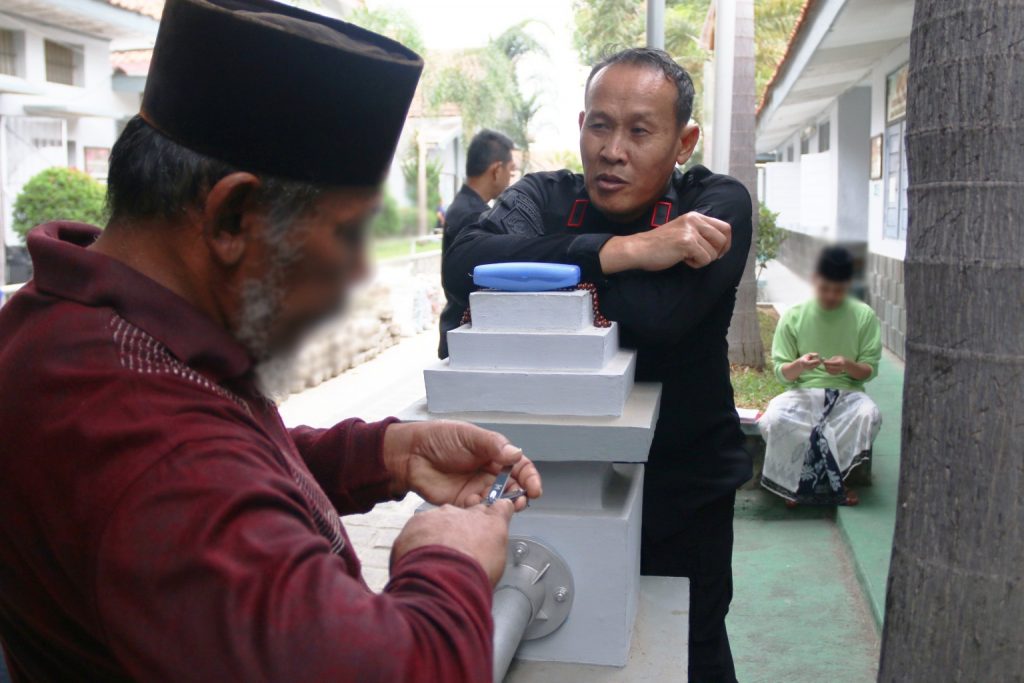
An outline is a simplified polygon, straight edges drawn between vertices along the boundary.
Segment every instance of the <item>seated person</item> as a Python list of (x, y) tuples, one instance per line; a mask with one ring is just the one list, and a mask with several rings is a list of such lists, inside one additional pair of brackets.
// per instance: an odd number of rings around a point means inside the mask
[(844, 480), (852, 469), (863, 462), (880, 427), (882, 418), (876, 405), (864, 391), (864, 383), (875, 377), (881, 353), (880, 322), (871, 307), (848, 296), (853, 270), (851, 253), (841, 247), (828, 247), (821, 253), (814, 277), (815, 299), (789, 309), (779, 322), (773, 341), (772, 354), (777, 377), (791, 389), (773, 399), (759, 423), (767, 447), (761, 485), (793, 504), (857, 504), (856, 494), (845, 487)]
[[(474, 136), (468, 148), (466, 164), (466, 181), (446, 211), (442, 247), (442, 260), (461, 231), (476, 222), (481, 213), (489, 209), (488, 203), (502, 193), (509, 185), (516, 166), (512, 155), (515, 145), (511, 139), (499, 132), (483, 129)], [(446, 295), (446, 305), (440, 317), (440, 337), (438, 355), (441, 359), (448, 358), (447, 333), (461, 325), (465, 306), (452, 300), (442, 271), (442, 282)]]

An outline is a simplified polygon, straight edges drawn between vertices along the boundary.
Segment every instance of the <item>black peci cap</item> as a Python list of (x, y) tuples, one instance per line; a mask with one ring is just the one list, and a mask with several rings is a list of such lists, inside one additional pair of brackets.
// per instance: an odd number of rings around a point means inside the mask
[(423, 65), (421, 57), (401, 44), (351, 24), (267, 0), (167, 0), (153, 54), (140, 114), (147, 123), (179, 144), (242, 169), (320, 185), (370, 186), (379, 184), (387, 175)]

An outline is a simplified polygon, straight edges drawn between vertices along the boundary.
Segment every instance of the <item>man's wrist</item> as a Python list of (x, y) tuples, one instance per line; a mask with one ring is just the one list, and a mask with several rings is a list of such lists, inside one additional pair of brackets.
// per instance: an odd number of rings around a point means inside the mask
[(395, 498), (400, 498), (409, 492), (409, 461), (412, 449), (412, 434), (415, 425), (397, 422), (389, 425), (385, 430), (382, 449), (382, 457), (384, 466), (391, 478), (389, 489), (390, 495)]
[(629, 270), (635, 269), (632, 245), (632, 241), (629, 236), (614, 236), (606, 242), (598, 254), (603, 274), (609, 275)]

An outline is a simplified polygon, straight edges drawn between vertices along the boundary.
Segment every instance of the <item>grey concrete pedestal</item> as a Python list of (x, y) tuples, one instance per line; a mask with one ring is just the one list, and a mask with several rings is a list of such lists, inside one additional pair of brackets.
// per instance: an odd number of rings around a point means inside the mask
[(513, 662), (504, 683), (685, 683), (687, 679), (687, 655), (689, 604), (689, 581), (684, 578), (660, 577), (641, 577), (638, 610), (627, 664), (623, 667), (614, 667), (554, 662), (540, 662), (517, 659)]

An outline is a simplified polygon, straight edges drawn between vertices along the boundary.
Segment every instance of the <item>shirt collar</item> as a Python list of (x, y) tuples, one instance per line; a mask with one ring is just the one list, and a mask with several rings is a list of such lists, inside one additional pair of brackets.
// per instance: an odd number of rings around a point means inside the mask
[(27, 245), (33, 261), (35, 286), (39, 291), (88, 306), (113, 308), (120, 315), (164, 344), (173, 355), (194, 369), (202, 371), (218, 382), (240, 377), (248, 373), (254, 364), (243, 346), (206, 315), (173, 292), (128, 266), (106, 255), (87, 249), (101, 233), (96, 227), (74, 222), (54, 222), (39, 226), (28, 234)]

